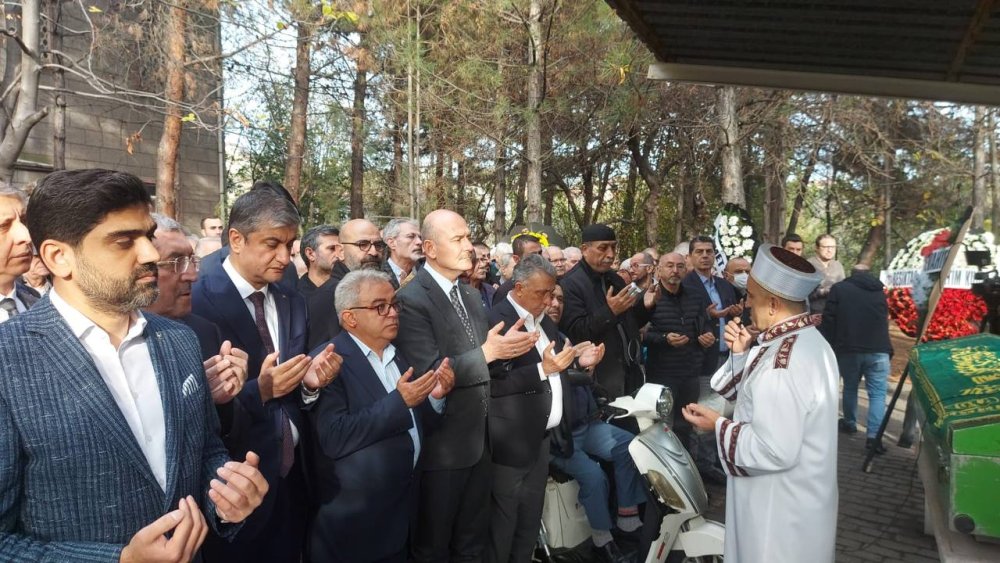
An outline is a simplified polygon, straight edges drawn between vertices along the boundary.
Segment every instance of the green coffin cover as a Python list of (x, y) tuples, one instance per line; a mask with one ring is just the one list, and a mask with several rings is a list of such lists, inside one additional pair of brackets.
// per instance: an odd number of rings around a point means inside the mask
[(996, 447), (1000, 438), (1000, 346), (1000, 335), (981, 334), (951, 340), (928, 343), (914, 347), (911, 353), (911, 371), (916, 392), (927, 418), (926, 430), (934, 433), (941, 444), (951, 444), (953, 453), (997, 456)]

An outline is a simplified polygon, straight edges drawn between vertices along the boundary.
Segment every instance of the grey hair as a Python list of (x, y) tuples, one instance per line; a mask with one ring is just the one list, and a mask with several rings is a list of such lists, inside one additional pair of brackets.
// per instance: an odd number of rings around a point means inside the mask
[(27, 205), (27, 195), (25, 191), (12, 185), (12, 184), (5, 182), (0, 182), (0, 197), (8, 197), (18, 199), (22, 205)]
[(352, 270), (340, 280), (335, 290), (335, 308), (338, 316), (344, 311), (351, 308), (360, 306), (360, 291), (365, 285), (383, 282), (391, 285), (389, 275), (381, 270), (367, 269)]
[(156, 230), (166, 232), (178, 232), (187, 236), (187, 232), (181, 224), (175, 220), (167, 216), (155, 212), (150, 214), (156, 225)]
[(582, 252), (578, 247), (570, 246), (563, 249), (564, 255), (567, 258), (575, 257), (577, 259), (582, 259)]
[(298, 227), (301, 221), (300, 214), (292, 202), (276, 191), (265, 189), (254, 189), (238, 197), (230, 213), (229, 222), (226, 232), (234, 228), (245, 236), (266, 228), (281, 227)]
[(388, 222), (382, 230), (382, 238), (385, 239), (394, 238), (398, 236), (403, 225), (408, 224), (419, 230), (420, 228), (416, 220), (408, 218), (394, 218)]
[(498, 242), (491, 250), (491, 255), (498, 259), (501, 256), (505, 254), (512, 254), (513, 250), (510, 243), (502, 242)]
[(500, 268), (504, 268), (508, 266), (513, 259), (513, 253), (513, 252), (500, 254), (497, 258), (497, 264)]
[(530, 254), (522, 257), (514, 268), (511, 279), (513, 283), (524, 282), (539, 273), (543, 273), (554, 279), (557, 277), (556, 269), (542, 256), (535, 254)]

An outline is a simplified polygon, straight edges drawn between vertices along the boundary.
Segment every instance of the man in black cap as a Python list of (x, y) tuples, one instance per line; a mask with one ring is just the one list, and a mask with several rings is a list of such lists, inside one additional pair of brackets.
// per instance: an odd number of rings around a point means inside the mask
[(605, 391), (610, 400), (633, 391), (644, 383), (641, 369), (639, 329), (649, 320), (649, 309), (655, 305), (655, 291), (633, 292), (612, 269), (617, 249), (616, 237), (613, 229), (604, 224), (594, 224), (583, 228), (581, 250), (584, 258), (577, 267), (567, 273), (559, 282), (564, 292), (564, 312), (560, 322), (560, 329), (573, 342), (591, 341), (596, 344), (604, 343), (606, 350), (604, 360), (597, 366), (595, 376), (597, 385)]

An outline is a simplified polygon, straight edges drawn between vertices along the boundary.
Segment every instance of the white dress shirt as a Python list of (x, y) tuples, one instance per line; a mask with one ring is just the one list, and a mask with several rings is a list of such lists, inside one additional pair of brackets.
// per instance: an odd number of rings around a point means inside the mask
[(387, 260), (387, 262), (394, 275), (399, 283), (402, 283), (405, 278), (408, 274), (403, 271), (402, 268), (397, 265), (390, 256)]
[[(539, 361), (538, 366), (539, 376), (543, 381), (547, 379), (550, 383), (552, 394), (552, 403), (546, 429), (552, 429), (559, 425), (562, 415), (562, 395), (561, 374), (557, 372), (548, 374), (543, 371), (543, 363)], [(529, 332), (537, 332), (539, 336), (535, 346), (539, 356), (544, 358), (545, 350), (550, 342), (545, 332), (541, 327), (541, 321), (544, 314), (534, 317), (526, 310), (517, 303), (509, 292), (506, 299), (511, 303), (519, 317), (524, 319), (524, 328)]]
[[(16, 285), (12, 287), (11, 293), (7, 295), (0, 293), (0, 300), (8, 298), (13, 299), (19, 314), (27, 311), (26, 305), (18, 298), (17, 294)], [(0, 308), (0, 323), (9, 320), (10, 316), (7, 311)]]
[[(396, 390), (396, 385), (401, 376), (398, 367), (394, 361), (396, 349), (390, 342), (383, 351), (381, 358), (370, 348), (352, 334), (349, 334), (367, 359), (388, 394)], [(412, 421), (412, 425), (408, 432), (413, 442), (414, 450), (413, 463), (415, 468), (421, 449), (419, 434), (413, 408), (408, 408)]]
[[(265, 320), (271, 339), (275, 346), (275, 351), (281, 352), (284, 343), (280, 342), (279, 319), (274, 296), (270, 294), (268, 283), (259, 290), (255, 289), (248, 281), (243, 278), (231, 263), (228, 256), (223, 263), (223, 268), (236, 288), (248, 309), (251, 319), (256, 319), (255, 307), (249, 296), (258, 291), (264, 294), (264, 312)], [(289, 420), (294, 444), (299, 444), (299, 433), (294, 423)], [(318, 394), (311, 396), (301, 393), (306, 404), (313, 402), (318, 398)], [(282, 361), (279, 354), (278, 363)]]
[(93, 360), (99, 373), (128, 424), (154, 475), (161, 488), (166, 491), (165, 421), (160, 390), (144, 333), (147, 322), (140, 311), (136, 311), (131, 314), (129, 329), (117, 349), (111, 344), (109, 334), (68, 303), (54, 289), (49, 292), (52, 304), (63, 318)]

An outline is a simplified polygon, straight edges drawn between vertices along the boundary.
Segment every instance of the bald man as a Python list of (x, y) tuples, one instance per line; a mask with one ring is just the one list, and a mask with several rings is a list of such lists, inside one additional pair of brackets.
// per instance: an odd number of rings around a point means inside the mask
[(363, 269), (382, 269), (387, 244), (382, 240), (378, 226), (365, 219), (353, 219), (343, 224), (340, 230), (339, 241), (342, 246), (343, 259), (333, 268), (330, 278), (307, 297), (309, 320), (308, 349), (312, 350), (336, 336), (341, 331), (334, 305), (335, 290), (340, 281), (348, 272)]
[(445, 402), (443, 415), (422, 445), (420, 464), (421, 473), (417, 520), (411, 536), (414, 559), (419, 562), (482, 561), (488, 536), (491, 477), (491, 462), (487, 439), (487, 407), (490, 395), (490, 372), (487, 364), (495, 360), (505, 360), (521, 356), (533, 347), (539, 335), (519, 330), (524, 321), (517, 323), (501, 336), (502, 323), (490, 329), (485, 308), (477, 291), (458, 281), (460, 275), (473, 268), (475, 253), (468, 226), (461, 216), (449, 210), (435, 210), (422, 221), (421, 236), (426, 265), (396, 294), (403, 307), (399, 317), (399, 331), (394, 344), (418, 374), (435, 368), (448, 357), (455, 373), (455, 385)]

